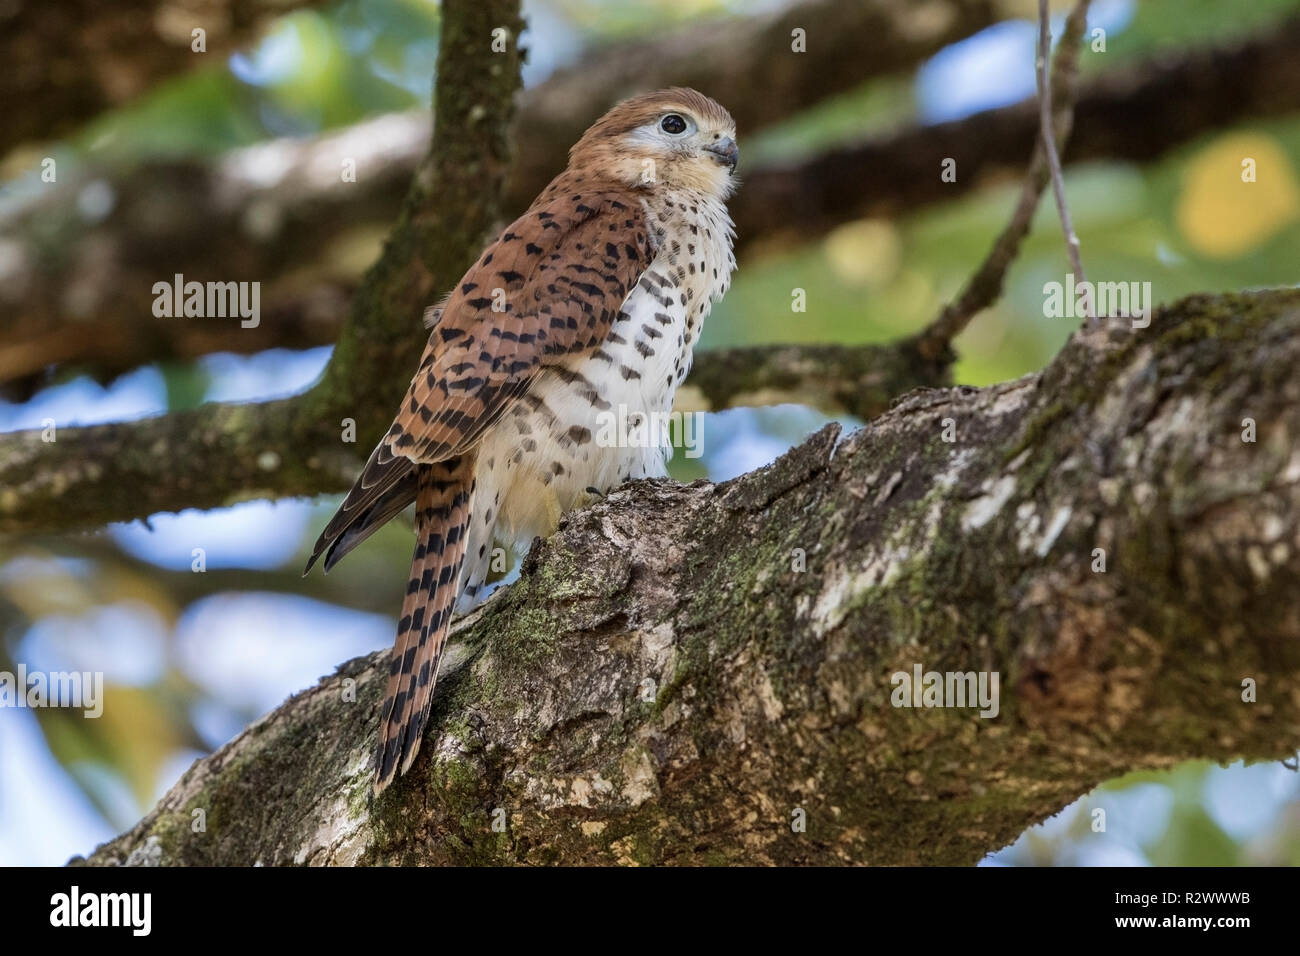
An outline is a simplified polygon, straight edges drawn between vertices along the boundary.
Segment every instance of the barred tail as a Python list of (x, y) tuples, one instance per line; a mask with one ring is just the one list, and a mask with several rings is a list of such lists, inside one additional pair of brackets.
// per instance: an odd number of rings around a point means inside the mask
[(399, 772), (406, 773), (418, 753), (429, 712), (440, 660), (457, 594), (472, 506), (474, 457), (472, 453), (432, 464), (419, 464), (416, 500), (416, 547), (394, 648), (388, 684), (381, 715), (376, 758), (375, 793), (383, 792)]

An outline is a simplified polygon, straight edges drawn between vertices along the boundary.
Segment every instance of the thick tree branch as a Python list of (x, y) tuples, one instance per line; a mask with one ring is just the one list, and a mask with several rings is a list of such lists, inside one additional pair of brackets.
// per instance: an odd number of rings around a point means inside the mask
[[(1280, 759), (1300, 748), (1300, 379), (1300, 293), (1291, 291), (1193, 298), (1158, 311), (1145, 331), (1110, 321), (1078, 333), (1044, 372), (995, 387), (920, 391), (839, 444), (832, 426), (770, 466), (723, 485), (639, 482), (574, 515), (527, 559), (520, 579), (460, 624), (434, 704), (430, 735), (411, 774), (374, 803), (367, 769), (388, 653), (351, 661), (194, 766), (138, 826), (93, 853), (90, 863), (232, 864), (345, 863), (973, 863), (1104, 780), (1134, 769), (1168, 767), (1187, 759)], [(912, 670), (999, 673), (998, 716), (982, 719), (973, 708), (892, 707), (893, 674)], [(1243, 703), (1243, 680), (1255, 682), (1257, 702)], [(193, 832), (194, 810), (205, 811), (206, 832)], [(1254, 422), (1256, 441), (1243, 441), (1243, 419)], [(807, 832), (791, 827), (802, 810)]]
[[(0, 279), (0, 298), (14, 305), (0, 329), (0, 379), (20, 397), (40, 382), (44, 368), (61, 363), (109, 378), (151, 360), (193, 357), (213, 351), (253, 352), (272, 344), (301, 348), (335, 341), (361, 266), (356, 253), (391, 225), (429, 136), (427, 113), (385, 117), (311, 141), (279, 141), (230, 154), (211, 165), (150, 163), (133, 172), (95, 170), (60, 185), (0, 226), (9, 242), (10, 267)], [(741, 244), (806, 241), (857, 217), (893, 215), (962, 194), (992, 179), (1018, 174), (1036, 142), (1039, 115), (1033, 101), (956, 121), (899, 132), (788, 165), (748, 171), (732, 205)], [(1300, 110), (1300, 19), (1292, 19), (1264, 36), (1216, 49), (1193, 51), (1103, 75), (1081, 86), (1067, 162), (1108, 158), (1147, 161), (1215, 127)], [(237, 322), (155, 319), (151, 313), (153, 283), (179, 273), (198, 279), (256, 279), (262, 282), (263, 321), (258, 329), (242, 329)], [(553, 172), (565, 161), (558, 134), (520, 131), (519, 151)], [(77, 196), (97, 180), (110, 185), (117, 204), (103, 222), (87, 223), (77, 206)], [(558, 79), (531, 92), (526, 110), (565, 114), (566, 95)], [(943, 159), (957, 159), (957, 183), (941, 181)], [(341, 162), (356, 160), (357, 183), (341, 181)], [(589, 119), (600, 107), (584, 102), (572, 115)], [(818, 62), (810, 53), (797, 61), (812, 70)], [(53, 245), (62, 251), (56, 259), (41, 252)]]

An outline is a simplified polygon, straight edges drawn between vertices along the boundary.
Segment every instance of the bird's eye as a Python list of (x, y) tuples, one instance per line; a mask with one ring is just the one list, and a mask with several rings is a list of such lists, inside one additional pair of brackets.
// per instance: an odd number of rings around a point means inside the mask
[(687, 129), (687, 124), (684, 118), (678, 114), (670, 113), (663, 117), (660, 123), (661, 129), (670, 134), (679, 134), (683, 132)]

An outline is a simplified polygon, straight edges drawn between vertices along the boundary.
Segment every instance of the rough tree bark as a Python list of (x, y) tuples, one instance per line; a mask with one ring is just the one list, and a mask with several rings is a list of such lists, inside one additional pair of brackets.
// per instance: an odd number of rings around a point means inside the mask
[[(972, 863), (1102, 781), (1133, 769), (1167, 767), (1185, 759), (1281, 759), (1300, 745), (1300, 351), (1300, 292), (1194, 297), (1158, 311), (1145, 331), (1114, 320), (1076, 334), (1048, 369), (1002, 386), (915, 391), (863, 429), (840, 440), (833, 425), (768, 467), (725, 484), (639, 482), (568, 518), (554, 538), (533, 547), (519, 579), (458, 625), (422, 754), (409, 775), (374, 802), (367, 769), (388, 653), (351, 661), (194, 766), (137, 827), (91, 854), (93, 864), (596, 863)], [(1000, 713), (986, 720), (971, 710), (891, 707), (892, 673), (924, 670), (999, 672)], [(1257, 682), (1258, 702), (1242, 702), (1243, 679)], [(206, 811), (206, 833), (190, 829), (195, 809)], [(795, 809), (806, 812), (806, 833), (791, 830)], [(1243, 441), (1243, 419), (1254, 422), (1256, 441)]]

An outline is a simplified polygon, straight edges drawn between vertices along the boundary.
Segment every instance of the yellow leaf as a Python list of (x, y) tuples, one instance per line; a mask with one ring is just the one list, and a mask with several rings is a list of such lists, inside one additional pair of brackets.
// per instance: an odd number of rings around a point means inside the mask
[(1235, 259), (1258, 247), (1295, 220), (1300, 203), (1292, 161), (1272, 137), (1258, 133), (1234, 133), (1219, 137), (1189, 161), (1174, 214), (1181, 233), (1196, 252), (1209, 258)]

